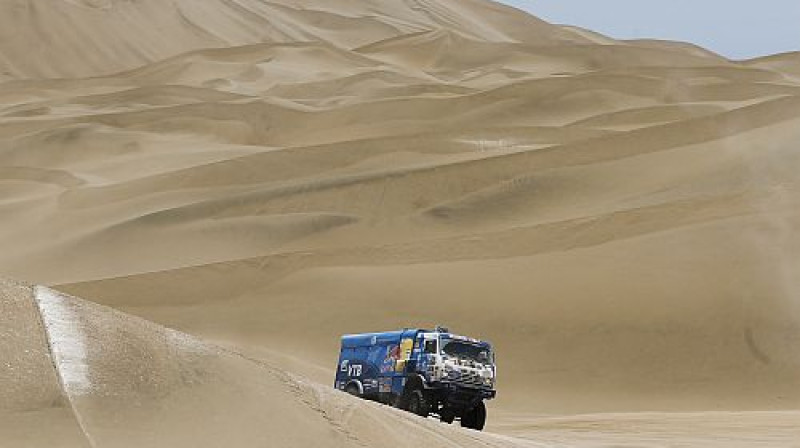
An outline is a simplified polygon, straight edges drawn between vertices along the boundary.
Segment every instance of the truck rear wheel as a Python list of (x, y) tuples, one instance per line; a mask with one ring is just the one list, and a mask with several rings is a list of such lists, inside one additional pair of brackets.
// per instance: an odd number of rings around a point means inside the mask
[(481, 401), (476, 407), (466, 412), (461, 418), (461, 426), (463, 427), (480, 431), (484, 429), (487, 415), (485, 404)]
[(420, 416), (427, 417), (430, 412), (430, 404), (422, 390), (418, 389), (413, 389), (409, 395), (407, 405), (407, 410), (412, 413), (416, 414)]

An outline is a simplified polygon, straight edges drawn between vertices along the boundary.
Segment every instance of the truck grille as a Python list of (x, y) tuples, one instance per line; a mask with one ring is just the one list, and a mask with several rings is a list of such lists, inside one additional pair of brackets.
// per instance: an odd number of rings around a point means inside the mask
[(481, 376), (474, 372), (468, 371), (462, 371), (458, 377), (455, 382), (458, 384), (469, 387), (478, 388), (483, 386), (483, 382)]

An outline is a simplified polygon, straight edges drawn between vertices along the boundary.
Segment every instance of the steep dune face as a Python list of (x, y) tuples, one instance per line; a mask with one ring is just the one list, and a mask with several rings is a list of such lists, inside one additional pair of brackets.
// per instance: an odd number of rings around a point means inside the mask
[[(248, 353), (328, 385), (341, 333), (446, 323), (458, 331), (495, 341), (501, 365), (500, 394), (489, 413), (796, 409), (800, 404), (800, 318), (798, 272), (800, 88), (794, 54), (736, 63), (688, 45), (653, 41), (619, 42), (579, 29), (550, 25), (510, 8), (476, 0), (408, 1), (124, 1), (42, 2), (16, 0), (3, 3), (0, 16), (21, 28), (18, 35), (46, 43), (32, 50), (15, 39), (0, 39), (0, 60), (12, 79), (0, 85), (0, 272), (45, 284)], [(212, 378), (232, 375), (264, 398), (285, 388), (232, 361), (210, 361)], [(77, 427), (55, 385), (46, 411), (69, 433)], [(130, 331), (159, 335), (147, 351), (169, 353), (169, 331), (143, 322)], [(184, 368), (157, 357), (144, 377)], [(209, 388), (206, 402), (235, 403), (235, 393), (214, 398)], [(114, 408), (118, 403), (87, 401), (87, 409)], [(179, 395), (176, 402), (188, 408), (193, 395)], [(102, 334), (124, 345), (127, 334)], [(42, 77), (102, 75), (45, 81)], [(123, 408), (120, 418), (141, 419)]]
[(229, 443), (240, 446), (317, 446), (328, 447), (373, 446), (380, 442), (400, 446), (417, 446), (423, 439), (429, 446), (530, 446), (525, 442), (504, 438), (460, 433), (455, 430), (316, 386), (272, 366), (163, 327), (41, 287), (32, 287), (3, 280), (0, 289), (4, 339), (0, 349), (4, 362), (2, 424), (3, 443), (12, 446), (115, 447), (167, 446), (176, 447), (215, 447)]
[[(0, 399), (0, 432), (3, 436), (3, 443), (9, 446), (48, 446), (61, 445), (73, 447), (91, 447), (62, 388), (60, 379), (51, 359), (47, 340), (32, 288), (5, 280), (0, 280), (0, 355), (3, 359), (3, 367), (0, 371), (0, 382), (3, 386)], [(49, 430), (33, 430), (44, 427)]]

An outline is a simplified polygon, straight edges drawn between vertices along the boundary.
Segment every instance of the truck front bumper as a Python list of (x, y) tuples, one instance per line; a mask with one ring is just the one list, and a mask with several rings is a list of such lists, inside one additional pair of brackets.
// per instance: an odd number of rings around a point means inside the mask
[[(446, 393), (448, 397), (452, 397), (459, 401), (469, 401), (479, 397), (481, 399), (492, 399), (496, 397), (496, 390), (488, 388), (477, 388), (456, 383), (457, 382), (438, 382), (430, 385), (429, 388), (441, 390)], [(463, 397), (463, 400), (458, 399)]]

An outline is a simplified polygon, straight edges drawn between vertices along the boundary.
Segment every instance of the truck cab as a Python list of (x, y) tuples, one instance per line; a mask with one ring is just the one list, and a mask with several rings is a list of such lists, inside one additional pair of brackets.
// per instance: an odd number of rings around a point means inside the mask
[(439, 327), (434, 330), (412, 329), (379, 333), (371, 333), (343, 336), (335, 382), (336, 388), (361, 397), (393, 405), (422, 416), (435, 415), (448, 424), (459, 418), (462, 426), (479, 430), (483, 429), (486, 419), (485, 401), (496, 397), (496, 364), (492, 345), (488, 342), (451, 333), (445, 328)]

